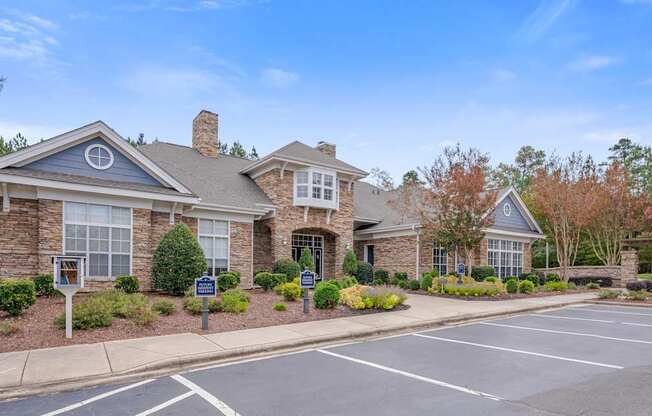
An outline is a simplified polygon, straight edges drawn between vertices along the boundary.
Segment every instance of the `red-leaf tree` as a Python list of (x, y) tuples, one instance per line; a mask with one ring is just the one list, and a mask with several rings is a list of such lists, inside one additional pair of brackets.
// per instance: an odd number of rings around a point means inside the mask
[(532, 201), (534, 210), (543, 217), (543, 225), (547, 230), (547, 234), (551, 236), (556, 246), (557, 259), (560, 265), (562, 278), (567, 279), (567, 269), (574, 264), (580, 241), (581, 233), (587, 229), (596, 206), (594, 200), (598, 198), (595, 192), (597, 182), (594, 165), (591, 158), (584, 158), (581, 154), (574, 154), (566, 159), (557, 159), (552, 161), (547, 169), (540, 169), (535, 176), (532, 187)]
[(649, 206), (647, 194), (632, 192), (632, 183), (631, 176), (621, 163), (614, 160), (608, 167), (597, 184), (594, 191), (594, 198), (591, 198), (592, 207), (587, 207), (591, 214), (591, 221), (588, 226), (587, 233), (596, 257), (606, 265), (619, 265), (622, 242), (630, 233), (644, 230), (646, 223), (646, 210)]
[(427, 184), (422, 188), (417, 209), (424, 236), (433, 240), (450, 251), (457, 249), (462, 251), (470, 273), (472, 268), (473, 250), (478, 247), (485, 235), (483, 229), (492, 225), (493, 219), (489, 213), (494, 208), (496, 200), (496, 192), (485, 190), (488, 156), (475, 149), (463, 150), (458, 143), (455, 147), (447, 147), (431, 166), (422, 168), (421, 172)]

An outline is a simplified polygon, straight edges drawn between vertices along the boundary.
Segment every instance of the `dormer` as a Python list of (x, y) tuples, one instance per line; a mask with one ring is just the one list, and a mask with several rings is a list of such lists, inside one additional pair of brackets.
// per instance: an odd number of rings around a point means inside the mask
[(294, 171), (293, 202), (295, 206), (305, 206), (337, 210), (339, 207), (339, 183), (336, 171), (327, 169), (312, 167), (298, 169)]

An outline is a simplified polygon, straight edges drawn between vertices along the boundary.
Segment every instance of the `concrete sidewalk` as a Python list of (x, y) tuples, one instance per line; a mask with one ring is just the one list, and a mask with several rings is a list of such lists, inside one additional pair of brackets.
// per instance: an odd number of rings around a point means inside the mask
[(311, 345), (402, 331), (454, 322), (578, 303), (595, 298), (595, 293), (575, 294), (503, 301), (466, 301), (419, 295), (409, 295), (407, 302), (409, 309), (398, 311), (235, 331), (202, 335), (189, 333), (70, 346), (0, 354), (0, 399), (43, 391), (52, 391), (74, 386), (98, 384), (110, 380), (117, 380), (173, 371), (181, 368), (219, 360), (238, 358), (275, 351), (295, 349)]

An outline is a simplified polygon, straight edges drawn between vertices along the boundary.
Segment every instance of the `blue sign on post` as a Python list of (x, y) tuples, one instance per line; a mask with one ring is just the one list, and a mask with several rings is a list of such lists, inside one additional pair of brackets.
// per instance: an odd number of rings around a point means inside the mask
[(458, 275), (464, 275), (465, 273), (465, 267), (464, 263), (459, 263), (457, 266), (457, 271)]
[(217, 291), (216, 278), (208, 276), (203, 276), (203, 277), (195, 279), (195, 284), (194, 289), (195, 293), (195, 297), (217, 297)]
[(314, 288), (315, 286), (315, 277), (316, 277), (315, 273), (308, 270), (305, 271), (300, 274), (300, 287), (303, 288)]

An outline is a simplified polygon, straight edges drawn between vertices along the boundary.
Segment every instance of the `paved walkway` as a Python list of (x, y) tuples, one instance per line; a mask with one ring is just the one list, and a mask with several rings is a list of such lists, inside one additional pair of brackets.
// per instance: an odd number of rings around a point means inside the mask
[(595, 298), (595, 293), (576, 294), (504, 301), (465, 301), (418, 295), (410, 295), (406, 303), (412, 307), (401, 311), (365, 315), (203, 335), (190, 333), (43, 349), (0, 354), (0, 394), (69, 382), (92, 382), (112, 377), (166, 369), (173, 369), (209, 361), (237, 357), (283, 349), (297, 348), (306, 345), (367, 336), (470, 319), (571, 304)]

